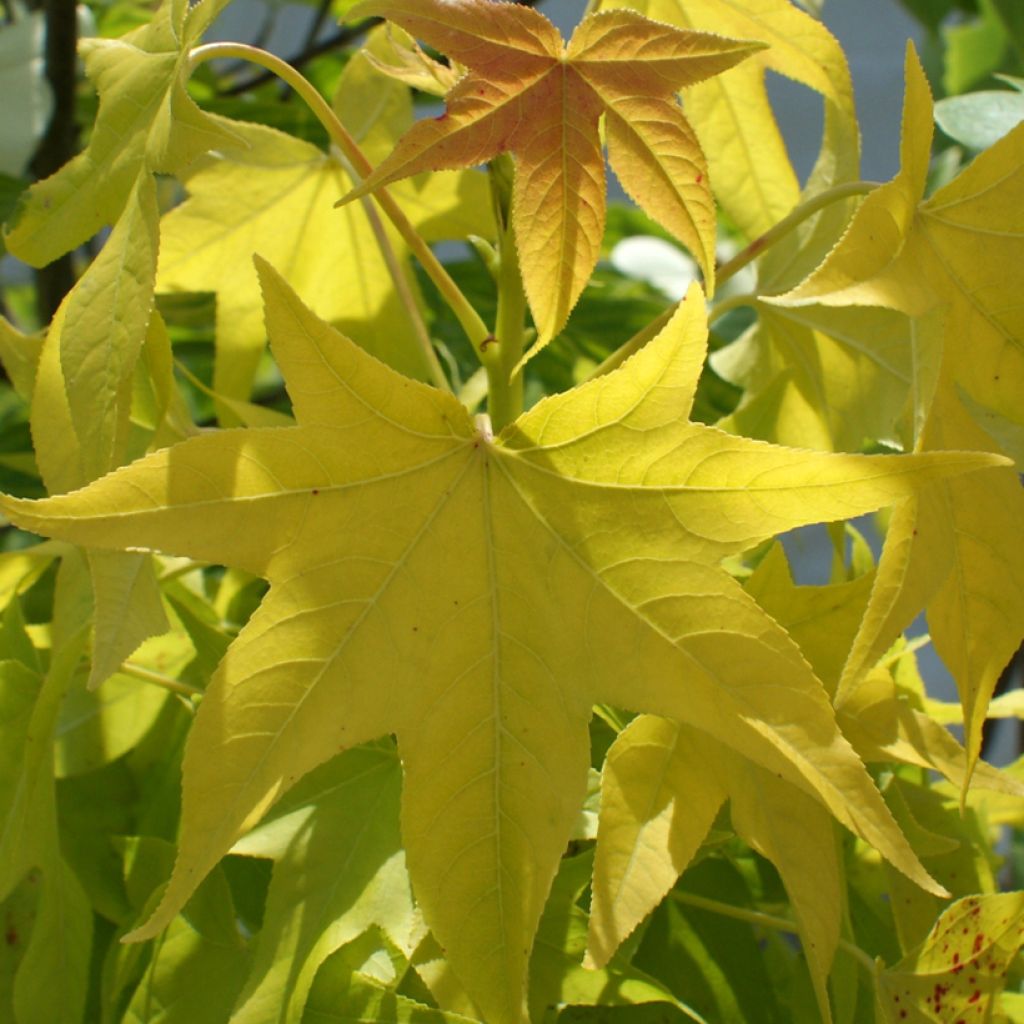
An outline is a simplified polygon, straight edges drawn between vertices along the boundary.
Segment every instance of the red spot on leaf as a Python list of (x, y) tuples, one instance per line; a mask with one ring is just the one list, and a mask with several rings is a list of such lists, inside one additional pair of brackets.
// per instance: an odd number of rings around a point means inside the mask
[(981, 994), (979, 990), (975, 990), (972, 995), (968, 999), (968, 1003), (972, 1003), (977, 1002), (980, 998)]

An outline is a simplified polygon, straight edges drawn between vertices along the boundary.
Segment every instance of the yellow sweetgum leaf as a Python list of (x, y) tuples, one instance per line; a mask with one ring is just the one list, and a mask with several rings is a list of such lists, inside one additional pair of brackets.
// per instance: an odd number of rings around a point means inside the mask
[(1019, 300), (1019, 267), (1024, 256), (1024, 125), (1019, 126), (977, 157), (956, 179), (923, 200), (932, 138), (932, 99), (922, 67), (910, 46), (906, 61), (906, 89), (899, 175), (867, 196), (840, 243), (820, 268), (798, 287), (772, 302), (791, 308), (810, 306), (882, 306), (918, 317), (945, 306), (945, 360), (952, 378), (975, 402), (1017, 425), (1024, 424), (1020, 395), (1024, 392), (1024, 307)]
[(969, 1024), (991, 1020), (997, 998), (1006, 986), (1007, 969), (1020, 950), (1024, 936), (1024, 892), (1011, 892), (991, 895), (973, 896), (957, 901), (942, 914), (922, 944), (894, 967), (876, 972), (876, 1019), (884, 1024)]
[(508, 151), (516, 162), (512, 215), (526, 291), (542, 347), (560, 330), (590, 276), (599, 254), (605, 220), (605, 179), (598, 120), (604, 114), (609, 160), (626, 191), (655, 219), (687, 246), (701, 265), (709, 291), (713, 289), (715, 217), (704, 156), (673, 94), (679, 89), (728, 69), (761, 46), (658, 24), (625, 9), (585, 17), (566, 45), (553, 25), (533, 9), (486, 0), (364, 0), (349, 16), (384, 16), (470, 69), (448, 95), (445, 115), (415, 125), (377, 169), (346, 201), (419, 171), (474, 166)]
[(404, 771), (402, 828), (410, 875), (426, 920), (487, 1021), (521, 1022), (529, 953), (547, 893), (586, 792), (590, 710), (597, 701), (681, 721), (789, 784), (872, 844), (911, 878), (934, 891), (861, 763), (840, 732), (824, 689), (792, 643), (719, 564), (722, 558), (800, 524), (856, 515), (909, 496), (923, 483), (1004, 462), (988, 454), (958, 453), (863, 457), (785, 449), (732, 436), (686, 419), (704, 356), (707, 318), (696, 286), (660, 336), (618, 370), (539, 404), (495, 437), (451, 396), (396, 374), (313, 315), (274, 271), (260, 263), (269, 335), (293, 402), (297, 426), (215, 431), (156, 452), (71, 494), (34, 502), (3, 497), (0, 506), (21, 526), (89, 546), (149, 548), (232, 566), (267, 578), (269, 595), (229, 649), (203, 698), (185, 753), (181, 844), (174, 872), (158, 909), (133, 937), (151, 937), (171, 920), (209, 870), (293, 783), (339, 750), (389, 733), (396, 734)]
[(728, 798), (733, 827), (746, 842), (777, 866), (792, 902), (823, 1020), (832, 1021), (826, 983), (838, 941), (842, 910), (840, 871), (831, 819), (825, 808), (804, 792), (722, 744), (689, 727), (644, 714), (633, 720), (611, 746), (602, 774), (602, 795), (588, 940), (588, 957), (592, 965), (603, 966), (622, 942), (661, 901), (690, 862), (708, 832), (723, 802)]
[[(340, 155), (264, 126), (237, 123), (233, 128), (246, 145), (225, 149), (196, 165), (183, 177), (190, 197), (162, 219), (158, 286), (159, 291), (212, 291), (217, 295), (214, 389), (229, 402), (247, 398), (266, 339), (257, 277), (251, 260), (254, 251), (281, 268), (308, 305), (374, 354), (407, 375), (423, 377), (428, 373), (420, 348), (404, 342), (415, 328), (397, 290), (377, 233), (381, 231), (399, 272), (408, 275), (406, 247), (397, 234), (379, 219), (375, 225), (360, 204), (340, 211), (331, 207), (354, 184)], [(394, 197), (415, 227), (429, 241), (493, 231), (486, 178), (475, 174), (440, 174), (406, 182), (394, 190)], [(412, 105), (407, 86), (382, 78), (360, 54), (348, 63), (340, 81), (335, 105), (342, 120), (367, 154), (383, 156), (412, 121)]]
[(768, 69), (803, 84), (823, 96), (826, 114), (826, 131), (819, 163), (809, 185), (819, 189), (858, 176), (859, 137), (850, 76), (843, 50), (822, 23), (786, 0), (733, 0), (725, 5), (718, 0), (605, 0), (602, 9), (631, 8), (650, 18), (684, 29), (712, 32), (769, 44), (738, 66), (685, 89), (685, 105), (707, 157), (715, 196), (744, 236), (755, 238), (781, 219), (799, 200), (800, 188), (767, 95), (765, 73)]
[[(838, 246), (810, 278), (787, 295), (769, 301), (788, 311), (807, 312), (825, 326), (832, 308), (891, 309), (915, 318), (919, 328), (907, 349), (913, 371), (908, 381), (917, 449), (996, 448), (996, 444), (971, 420), (958, 395), (965, 392), (974, 403), (1014, 422), (1023, 422), (1019, 397), (1024, 391), (1024, 319), (1019, 298), (1018, 268), (1024, 253), (1024, 129), (1018, 128), (981, 155), (955, 180), (922, 203), (931, 146), (932, 103), (927, 81), (912, 48), (907, 50), (901, 169), (896, 178), (867, 197)], [(926, 490), (894, 518), (880, 565), (876, 587), (839, 687), (837, 705), (842, 708), (866, 673), (926, 603), (932, 640), (957, 681), (967, 733), (968, 778), (978, 756), (986, 708), (999, 675), (1024, 636), (1024, 552), (1019, 541), (1024, 499), (1015, 471), (1004, 468), (980, 488), (963, 479)]]

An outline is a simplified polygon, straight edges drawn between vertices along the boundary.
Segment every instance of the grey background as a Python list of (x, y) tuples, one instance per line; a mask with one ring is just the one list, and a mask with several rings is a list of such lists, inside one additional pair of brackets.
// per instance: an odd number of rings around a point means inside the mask
[[(825, 0), (822, 20), (840, 42), (850, 62), (863, 138), (863, 178), (886, 180), (897, 172), (904, 52), (907, 38), (919, 39), (919, 27), (894, 0)], [(306, 35), (314, 13), (312, 6), (282, 3), (278, 0), (235, 0), (206, 37), (243, 41), (252, 38), (269, 11), (278, 10), (277, 20), (267, 46), (286, 57), (299, 49)], [(820, 99), (809, 90), (772, 75), (772, 96), (778, 99), (777, 114), (798, 172), (803, 176), (809, 171), (820, 145), (821, 123)], [(547, 0), (540, 8), (568, 36), (587, 5), (585, 0)], [(335, 30), (329, 23), (322, 33)]]

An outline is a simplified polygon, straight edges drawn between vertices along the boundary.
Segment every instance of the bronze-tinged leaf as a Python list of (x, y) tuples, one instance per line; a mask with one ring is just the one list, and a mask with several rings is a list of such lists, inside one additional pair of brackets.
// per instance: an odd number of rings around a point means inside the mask
[(598, 125), (603, 112), (607, 118), (610, 158), (627, 191), (650, 214), (690, 248), (703, 269), (708, 290), (713, 290), (715, 217), (703, 154), (674, 96), (679, 89), (727, 69), (761, 46), (675, 28), (620, 9), (584, 18), (566, 46), (550, 22), (531, 9), (485, 0), (366, 0), (352, 9), (351, 16), (382, 15), (471, 69), (447, 96), (447, 110), (440, 118), (418, 123), (401, 139), (392, 154), (345, 201), (420, 171), (472, 166), (508, 151), (517, 164), (512, 212), (526, 292), (538, 331), (537, 351), (562, 328), (597, 262), (605, 221), (605, 177)]

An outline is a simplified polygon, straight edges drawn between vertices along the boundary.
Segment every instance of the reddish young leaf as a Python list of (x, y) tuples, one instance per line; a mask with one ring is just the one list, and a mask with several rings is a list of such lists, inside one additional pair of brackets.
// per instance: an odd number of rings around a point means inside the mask
[(402, 139), (391, 154), (345, 202), (420, 171), (473, 166), (510, 151), (517, 162), (512, 213), (526, 290), (542, 346), (561, 329), (597, 262), (605, 221), (605, 181), (598, 120), (605, 114), (610, 163), (630, 195), (693, 252), (703, 269), (709, 292), (713, 288), (715, 218), (704, 155), (674, 96), (679, 89), (732, 67), (761, 45), (665, 26), (623, 9), (586, 17), (566, 45), (553, 25), (533, 9), (486, 0), (366, 0), (352, 9), (351, 17), (374, 15), (388, 18), (471, 69), (448, 95), (446, 112), (440, 118), (419, 122)]

